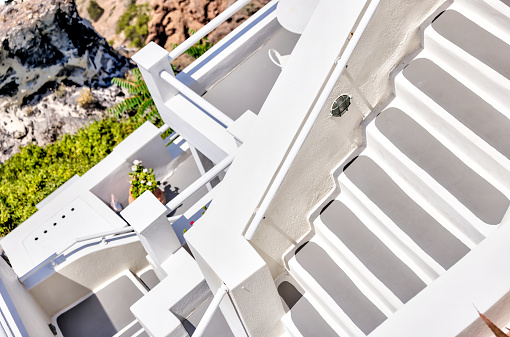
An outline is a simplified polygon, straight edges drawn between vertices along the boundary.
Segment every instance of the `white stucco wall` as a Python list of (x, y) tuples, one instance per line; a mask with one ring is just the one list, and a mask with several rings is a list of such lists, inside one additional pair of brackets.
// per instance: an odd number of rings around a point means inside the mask
[(43, 311), (21, 284), (13, 270), (7, 264), (4, 260), (0, 258), (0, 279), (9, 294), (19, 316), (22, 321), (27, 333), (31, 336), (52, 337), (53, 335), (48, 327), (48, 325), (51, 321), (50, 317), (45, 313)]
[[(283, 183), (275, 197), (251, 243), (268, 264), (274, 278), (283, 271), (283, 253), (311, 229), (309, 218), (312, 212), (321, 207), (336, 187), (331, 174), (363, 141), (363, 134), (360, 124), (370, 112), (344, 74), (338, 82)], [(347, 69), (369, 102), (374, 107), (385, 103), (392, 94), (390, 78), (389, 74), (404, 58), (420, 46), (419, 26), (446, 2), (442, 0), (420, 0), (404, 1), (382, 0), (352, 56)], [(349, 94), (354, 97), (348, 112), (340, 118), (329, 117), (330, 104), (341, 94)]]
[(57, 266), (55, 273), (37, 285), (30, 289), (30, 293), (37, 301), (46, 314), (50, 317), (69, 306), (118, 274), (128, 269), (134, 273), (139, 271), (148, 266), (146, 258), (147, 253), (136, 236), (129, 239), (130, 243), (114, 246), (114, 244), (110, 243), (102, 249), (65, 263), (62, 267)]

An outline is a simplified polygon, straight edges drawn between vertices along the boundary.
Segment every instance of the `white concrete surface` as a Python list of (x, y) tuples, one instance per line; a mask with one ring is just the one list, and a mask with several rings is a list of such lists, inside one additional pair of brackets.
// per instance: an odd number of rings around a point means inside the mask
[(167, 209), (150, 191), (146, 191), (121, 212), (122, 217), (132, 226), (141, 242), (160, 272), (162, 271), (161, 264), (176, 251), (181, 247), (179, 240), (170, 225), (166, 217)]
[(188, 336), (178, 317), (185, 318), (191, 314), (194, 309), (207, 299), (211, 295), (200, 269), (195, 261), (183, 247), (173, 255), (165, 262), (163, 267), (167, 271), (169, 275), (141, 299), (132, 306), (130, 309), (148, 334), (155, 337), (181, 337)]
[(0, 259), (0, 293), (2, 297), (0, 300), (0, 309), (2, 313), (2, 321), (8, 324), (8, 329), (10, 328), (12, 332), (12, 336), (21, 337), (35, 336), (48, 337), (53, 336), (47, 325), (49, 321), (49, 317), (39, 306), (19, 282), (16, 275), (3, 259)]

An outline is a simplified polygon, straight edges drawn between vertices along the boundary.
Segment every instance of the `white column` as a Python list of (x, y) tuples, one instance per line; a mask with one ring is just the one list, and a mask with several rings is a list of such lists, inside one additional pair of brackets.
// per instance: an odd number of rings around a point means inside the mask
[(166, 217), (167, 209), (150, 191), (146, 191), (121, 212), (122, 217), (132, 226), (148, 254), (152, 263), (156, 268), (158, 276), (166, 276), (166, 273), (162, 270), (161, 264), (176, 251), (181, 247), (180, 242)]

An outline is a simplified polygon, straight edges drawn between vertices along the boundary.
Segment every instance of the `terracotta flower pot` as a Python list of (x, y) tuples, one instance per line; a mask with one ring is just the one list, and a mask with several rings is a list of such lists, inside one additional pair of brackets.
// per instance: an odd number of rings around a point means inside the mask
[[(162, 190), (158, 187), (157, 186), (153, 193), (156, 198), (164, 205), (166, 204), (166, 198)], [(129, 204), (131, 204), (135, 199), (132, 194), (132, 186), (131, 184), (129, 191)]]

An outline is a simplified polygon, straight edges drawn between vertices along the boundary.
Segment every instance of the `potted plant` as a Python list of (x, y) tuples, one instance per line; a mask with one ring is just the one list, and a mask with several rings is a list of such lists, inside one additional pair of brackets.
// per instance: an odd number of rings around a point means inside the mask
[(143, 166), (142, 161), (138, 160), (134, 160), (133, 163), (132, 170), (129, 174), (131, 181), (130, 180), (131, 185), (129, 191), (129, 202), (130, 204), (138, 197), (143, 193), (148, 190), (152, 192), (161, 203), (166, 204), (166, 199), (162, 190), (158, 186), (159, 182), (156, 181), (152, 168), (148, 169)]

